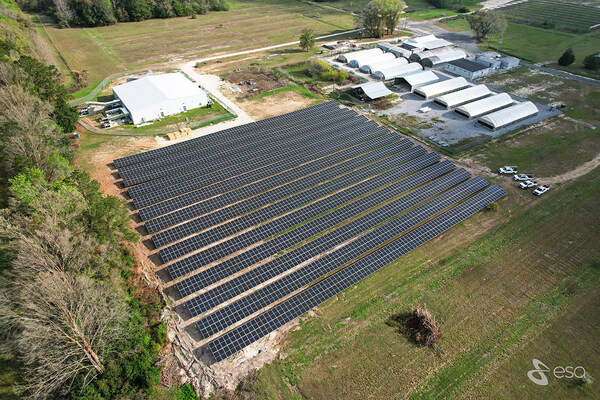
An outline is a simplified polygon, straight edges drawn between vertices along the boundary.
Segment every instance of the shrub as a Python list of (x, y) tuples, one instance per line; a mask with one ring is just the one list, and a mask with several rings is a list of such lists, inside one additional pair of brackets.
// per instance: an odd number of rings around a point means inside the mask
[(570, 46), (561, 56), (558, 60), (558, 64), (562, 66), (567, 66), (572, 65), (576, 58), (573, 50)]
[(600, 69), (600, 53), (596, 53), (586, 56), (584, 59), (583, 64), (586, 69), (595, 70)]
[(441, 340), (442, 336), (439, 328), (430, 312), (424, 307), (418, 307), (409, 313), (400, 327), (400, 332), (405, 334), (412, 338), (417, 344), (423, 346), (434, 347)]
[(497, 212), (499, 209), (499, 204), (495, 202), (491, 202), (486, 208), (491, 211)]

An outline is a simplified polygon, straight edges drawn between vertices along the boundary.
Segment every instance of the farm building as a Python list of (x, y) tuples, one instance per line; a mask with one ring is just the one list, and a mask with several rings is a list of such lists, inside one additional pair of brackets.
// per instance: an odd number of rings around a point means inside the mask
[(449, 52), (455, 51), (455, 48), (451, 47), (441, 47), (443, 48), (438, 48), (436, 49), (417, 52), (415, 52), (409, 57), (410, 61), (414, 62), (418, 62), (422, 60), (423, 59), (438, 55)]
[(462, 77), (458, 77), (443, 81), (434, 83), (428, 85), (422, 86), (414, 90), (415, 94), (426, 99), (426, 100), (462, 89), (468, 87), (469, 83)]
[[(389, 69), (393, 67), (396, 67), (408, 64), (408, 60), (404, 58), (397, 58), (393, 57), (390, 59), (386, 59), (373, 62), (373, 61), (363, 65), (360, 69), (362, 72), (369, 73), (373, 73), (379, 70)], [(385, 53), (388, 54), (392, 53)]]
[(443, 39), (439, 39), (433, 35), (424, 36), (410, 39), (407, 39), (402, 46), (410, 50), (417, 51), (438, 49), (439, 48), (452, 45), (452, 43), (447, 41)]
[(417, 73), (422, 71), (422, 66), (417, 63), (408, 63), (410, 64), (399, 65), (387, 67), (376, 70), (373, 74), (374, 79), (386, 80), (391, 80), (400, 77), (402, 77)]
[(498, 53), (492, 52), (484, 52), (476, 54), (476, 63), (483, 65), (485, 67), (492, 69), (497, 69), (501, 67), (501, 62), (500, 57), (501, 57)]
[(114, 98), (119, 100), (128, 111), (134, 124), (140, 124), (208, 105), (210, 101), (207, 93), (180, 73), (171, 73), (162, 75), (148, 76), (113, 87)]
[[(361, 71), (367, 72), (371, 72), (370, 66), (378, 63), (396, 60), (396, 56), (391, 53), (385, 53), (377, 55), (370, 58), (359, 61), (356, 66), (359, 67)], [(363, 69), (363, 67), (367, 67), (367, 70)]]
[(459, 106), (455, 110), (456, 113), (466, 118), (471, 119), (496, 111), (509, 106), (514, 103), (513, 99), (506, 93), (501, 93), (489, 97)]
[(369, 100), (375, 100), (393, 94), (385, 85), (383, 82), (370, 82), (362, 85), (354, 86), (353, 89), (354, 95), (358, 98), (364, 101)]
[(501, 58), (501, 68), (506, 69), (510, 69), (519, 66), (520, 60), (515, 57), (507, 56)]
[(489, 96), (492, 92), (484, 85), (477, 85), (468, 88), (444, 95), (438, 97), (433, 101), (437, 104), (448, 109), (480, 99)]
[(380, 43), (378, 44), (378, 48), (382, 49), (384, 52), (388, 52), (392, 53), (397, 57), (403, 57), (408, 59), (412, 53), (412, 51), (396, 45), (390, 43), (384, 42), (385, 43)]
[[(417, 88), (435, 82), (439, 80), (439, 77), (431, 71), (424, 71), (400, 77), (396, 77), (394, 83), (396, 85), (400, 85), (405, 83), (409, 85), (411, 91), (413, 91)], [(407, 65), (419, 64), (417, 63), (412, 63)]]
[(538, 114), (538, 109), (532, 102), (526, 101), (492, 113), (479, 118), (478, 122), (485, 127), (491, 130), (496, 130), (521, 121)]
[(351, 52), (342, 54), (338, 57), (338, 61), (348, 63), (353, 66), (356, 62), (360, 60), (364, 60), (368, 59), (373, 56), (383, 54), (383, 50), (376, 48), (370, 49)]
[(432, 67), (443, 63), (465, 58), (466, 54), (461, 50), (454, 50), (452, 51), (446, 52), (426, 58), (421, 59), (420, 63), (425, 67)]
[(479, 63), (464, 59), (459, 59), (448, 62), (444, 68), (444, 70), (457, 75), (464, 77), (468, 79), (475, 79), (484, 76), (488, 75), (490, 73), (490, 69)]

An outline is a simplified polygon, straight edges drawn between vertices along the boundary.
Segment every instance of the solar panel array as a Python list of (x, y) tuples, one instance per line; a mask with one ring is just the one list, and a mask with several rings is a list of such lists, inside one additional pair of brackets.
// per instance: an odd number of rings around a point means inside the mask
[(353, 112), (328, 102), (280, 116), (229, 129), (155, 150), (119, 159), (114, 162), (133, 201), (176, 287), (215, 360), (221, 361), (465, 219), (504, 195), (503, 191), (447, 161)]

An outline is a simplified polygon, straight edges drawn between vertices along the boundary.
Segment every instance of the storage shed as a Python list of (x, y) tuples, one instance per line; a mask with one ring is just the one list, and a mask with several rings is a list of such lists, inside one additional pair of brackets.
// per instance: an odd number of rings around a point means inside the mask
[(379, 98), (385, 97), (393, 93), (387, 88), (383, 82), (372, 82), (352, 87), (355, 96), (364, 101), (367, 100), (375, 100)]
[[(371, 66), (387, 62), (396, 60), (396, 56), (391, 53), (382, 53), (384, 54), (377, 55), (370, 58), (361, 62), (359, 66), (361, 71), (368, 73), (372, 72), (371, 70)], [(406, 64), (406, 59), (401, 59), (404, 60)]]
[[(416, 88), (438, 81), (439, 77), (431, 71), (423, 71), (421, 72), (415, 73), (403, 76), (396, 77), (394, 83), (396, 85), (400, 85), (405, 83), (409, 85), (411, 91), (414, 91)], [(420, 64), (416, 63), (411, 63), (409, 65)]]
[(478, 123), (491, 130), (496, 130), (521, 121), (536, 115), (539, 111), (535, 105), (531, 101), (526, 101), (492, 113), (479, 118)]
[(426, 99), (430, 99), (439, 96), (459, 90), (468, 87), (469, 83), (462, 77), (458, 77), (443, 81), (434, 83), (428, 85), (422, 86), (414, 90), (415, 94)]
[(427, 58), (421, 59), (420, 63), (425, 67), (430, 67), (455, 60), (461, 59), (466, 57), (466, 53), (461, 50), (454, 50), (452, 51), (446, 52), (433, 56)]
[(399, 65), (388, 67), (375, 71), (372, 76), (376, 79), (385, 80), (390, 80), (395, 79), (399, 77), (403, 77), (417, 73), (422, 71), (422, 66), (417, 63), (408, 63), (410, 64)]
[(463, 59), (459, 59), (448, 62), (444, 68), (444, 70), (457, 75), (462, 76), (468, 79), (475, 79), (484, 76), (488, 75), (490, 73), (490, 69), (481, 64), (469, 60)]
[(492, 52), (484, 52), (482, 53), (478, 53), (476, 57), (476, 62), (488, 68), (493, 69), (497, 69), (501, 67), (500, 55), (496, 53)]
[(489, 96), (492, 92), (484, 85), (477, 85), (468, 88), (444, 95), (435, 98), (434, 103), (439, 105), (448, 109), (480, 99)]
[(373, 56), (377, 54), (382, 54), (383, 52), (380, 48), (374, 48), (376, 49), (371, 49), (356, 51), (351, 52), (342, 54), (338, 56), (337, 60), (341, 62), (345, 62), (349, 63), (353, 60), (357, 60), (364, 57), (368, 57)]
[[(397, 58), (393, 57), (392, 59), (388, 59), (375, 62), (371, 62), (362, 66), (360, 69), (362, 72), (369, 73), (373, 73), (380, 70), (384, 70), (405, 65), (409, 62), (404, 58)], [(385, 54), (391, 54), (390, 52)]]
[(114, 98), (119, 100), (128, 111), (134, 124), (144, 123), (204, 106), (208, 104), (210, 100), (206, 92), (180, 73), (147, 76), (113, 87)]
[(471, 119), (496, 111), (509, 106), (514, 103), (513, 99), (506, 93), (501, 93), (486, 98), (462, 105), (455, 109), (456, 113), (466, 118)]
[(501, 63), (501, 68), (505, 69), (509, 69), (517, 67), (519, 65), (520, 61), (519, 59), (515, 57), (507, 56), (508, 57), (503, 57), (500, 59)]

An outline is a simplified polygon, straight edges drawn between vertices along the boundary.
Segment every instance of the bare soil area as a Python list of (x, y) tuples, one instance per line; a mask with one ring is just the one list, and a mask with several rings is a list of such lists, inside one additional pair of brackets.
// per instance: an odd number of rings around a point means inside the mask
[(249, 99), (240, 103), (240, 106), (253, 117), (257, 119), (263, 119), (291, 112), (300, 109), (308, 107), (312, 105), (319, 100), (307, 98), (295, 92), (288, 91), (290, 92), (283, 92), (256, 99)]

